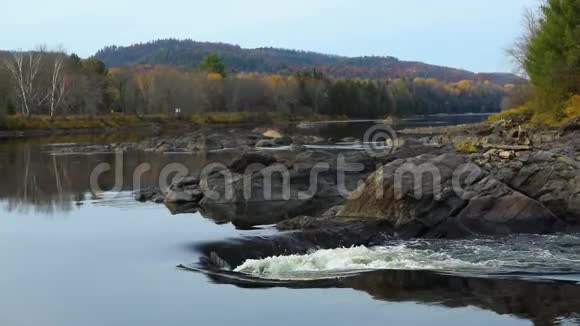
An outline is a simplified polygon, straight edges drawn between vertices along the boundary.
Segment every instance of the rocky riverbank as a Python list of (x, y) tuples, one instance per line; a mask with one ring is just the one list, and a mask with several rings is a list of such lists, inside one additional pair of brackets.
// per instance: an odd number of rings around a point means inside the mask
[[(136, 144), (117, 144), (110, 147), (128, 150), (171, 151), (204, 151), (231, 150), (238, 154), (230, 164), (203, 176), (197, 175), (180, 179), (165, 190), (146, 190), (136, 195), (137, 199), (163, 202), (175, 213), (198, 211), (218, 223), (232, 223), (241, 229), (274, 224), (281, 230), (295, 230), (313, 233), (347, 229), (356, 224), (372, 237), (388, 234), (400, 237), (457, 238), (485, 235), (503, 235), (515, 233), (540, 233), (567, 232), (577, 228), (580, 222), (580, 132), (576, 125), (570, 124), (559, 130), (551, 129), (533, 130), (504, 121), (494, 124), (467, 125), (425, 130), (404, 130), (395, 150), (384, 155), (362, 150), (327, 150), (308, 148), (314, 144), (332, 144), (332, 140), (315, 136), (285, 135), (276, 130), (252, 130), (234, 129), (208, 134), (194, 133), (175, 138), (155, 138)], [(465, 152), (458, 144), (470, 143), (471, 151)], [(362, 140), (347, 139), (354, 145)]]

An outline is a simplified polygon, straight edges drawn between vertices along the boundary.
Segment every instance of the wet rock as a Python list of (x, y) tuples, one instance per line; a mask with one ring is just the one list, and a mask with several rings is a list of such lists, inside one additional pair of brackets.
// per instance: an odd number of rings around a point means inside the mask
[(551, 152), (547, 151), (539, 150), (541, 151), (534, 152), (530, 159), (530, 163), (543, 163), (552, 161), (555, 157), (555, 154)]
[(345, 207), (342, 205), (338, 205), (340, 206), (336, 206), (332, 207), (324, 213), (323, 212), (322, 217), (333, 217), (337, 216), (338, 212), (342, 210)]
[(200, 181), (197, 178), (189, 176), (181, 179), (173, 183), (165, 194), (164, 203), (173, 204), (196, 203), (200, 201), (203, 197), (203, 193), (199, 186)]
[(236, 156), (228, 166), (231, 172), (238, 173), (244, 173), (247, 168), (251, 165), (256, 164), (260, 164), (265, 167), (277, 163), (277, 159), (272, 155), (267, 153), (259, 152), (245, 152)]
[(517, 153), (516, 151), (516, 156), (518, 159), (519, 160), (524, 162), (528, 161), (528, 160), (530, 156), (530, 152), (528, 151), (518, 151)]
[(555, 231), (560, 222), (556, 216), (539, 202), (519, 192), (515, 191), (486, 172), (472, 165), (462, 156), (450, 154), (440, 156), (422, 155), (414, 158), (394, 161), (380, 169), (368, 178), (365, 184), (355, 191), (338, 215), (344, 217), (363, 217), (388, 221), (397, 231), (407, 236), (452, 237), (461, 237), (473, 234), (546, 233)]
[(195, 203), (164, 203), (165, 205), (172, 215), (189, 214), (197, 213), (199, 208), (199, 206)]
[[(367, 158), (363, 153), (354, 153), (346, 156), (346, 160), (351, 163), (360, 163), (361, 170), (341, 173), (336, 168), (337, 154), (320, 151), (310, 151), (301, 154), (291, 163), (287, 166), (279, 164), (270, 165), (262, 169), (258, 169), (253, 173), (235, 176), (229, 181), (216, 182), (214, 190), (218, 196), (204, 197), (200, 204), (204, 215), (221, 223), (234, 222), (239, 225), (250, 226), (272, 224), (287, 219), (306, 214), (315, 216), (319, 216), (332, 207), (343, 203), (347, 194), (358, 186), (358, 182), (366, 177), (374, 168), (374, 164), (363, 164)], [(322, 167), (316, 164), (319, 160), (331, 163)]]
[(282, 137), (275, 138), (273, 141), (276, 146), (288, 146), (292, 144), (293, 143), (293, 139), (291, 137), (287, 136), (280, 136)]
[(272, 148), (277, 146), (275, 142), (276, 141), (270, 140), (259, 140), (255, 145), (256, 148)]
[(559, 136), (562, 137), (577, 131), (580, 131), (580, 117), (573, 119), (562, 126), (559, 131)]
[(164, 199), (163, 200), (163, 195), (161, 191), (157, 188), (147, 188), (145, 189), (139, 190), (134, 193), (134, 197), (136, 201), (142, 202), (146, 202), (151, 201), (157, 203), (162, 203)]

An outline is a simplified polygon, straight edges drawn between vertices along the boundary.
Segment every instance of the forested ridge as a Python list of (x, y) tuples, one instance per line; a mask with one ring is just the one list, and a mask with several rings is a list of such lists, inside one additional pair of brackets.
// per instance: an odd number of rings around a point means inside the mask
[(197, 68), (172, 65), (133, 65), (110, 68), (96, 58), (82, 59), (73, 54), (69, 55), (63, 52), (42, 50), (38, 51), (0, 54), (3, 64), (0, 70), (0, 113), (25, 117), (37, 115), (54, 117), (70, 115), (92, 116), (116, 113), (141, 116), (146, 115), (174, 116), (178, 112), (181, 117), (210, 113), (269, 113), (306, 116), (313, 115), (343, 116), (354, 118), (382, 118), (388, 116), (405, 116), (417, 114), (484, 112), (498, 112), (504, 97), (517, 85), (497, 85), (487, 81), (474, 81), (466, 80), (448, 83), (431, 78), (357, 79), (331, 78), (316, 70), (306, 71), (288, 76), (276, 74), (254, 73), (227, 73), (227, 66), (218, 55), (212, 54), (205, 57)]
[(463, 80), (483, 81), (488, 80), (494, 83), (503, 84), (521, 82), (522, 79), (512, 74), (504, 73), (486, 73), (478, 74), (464, 70), (427, 64), (419, 62), (402, 61), (392, 57), (367, 56), (361, 57), (349, 57), (268, 47), (252, 49), (246, 49), (236, 45), (221, 43), (199, 42), (191, 40), (164, 39), (144, 43), (140, 43), (125, 47), (115, 46), (109, 46), (97, 52), (95, 57), (103, 62), (109, 67), (115, 67), (136, 64), (167, 64), (194, 67), (207, 55), (213, 53), (220, 55), (228, 69), (235, 72), (247, 72), (270, 73), (285, 75), (291, 75), (315, 68), (328, 77), (337, 78), (383, 79), (390, 78), (433, 78), (447, 82), (457, 82)]

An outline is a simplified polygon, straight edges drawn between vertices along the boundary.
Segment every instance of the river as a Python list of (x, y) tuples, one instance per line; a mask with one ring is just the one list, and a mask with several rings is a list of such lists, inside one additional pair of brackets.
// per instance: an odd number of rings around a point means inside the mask
[[(273, 229), (237, 230), (229, 224), (219, 225), (197, 213), (174, 215), (163, 205), (133, 201), (131, 173), (140, 163), (151, 163), (152, 171), (141, 186), (153, 185), (161, 168), (171, 162), (179, 162), (196, 172), (209, 162), (226, 162), (231, 158), (227, 152), (202, 155), (127, 153), (122, 159), (120, 184), (112, 175), (104, 175), (104, 193), (90, 192), (89, 174), (102, 161), (115, 165), (119, 159), (112, 153), (53, 155), (50, 150), (66, 143), (91, 143), (110, 142), (115, 136), (95, 136), (3, 140), (0, 145), (0, 325), (223, 325), (227, 324), (278, 325), (320, 324), (324, 325), (383, 324), (432, 325), (543, 325), (556, 324), (571, 325), (580, 323), (580, 235), (518, 236), (501, 239), (484, 239), (453, 241), (409, 241), (386, 240), (378, 246), (315, 251), (302, 256), (268, 257), (231, 267), (237, 271), (217, 275), (193, 272), (175, 267), (180, 264), (195, 266), (201, 254), (199, 244), (224, 243), (228, 239), (273, 233)], [(452, 124), (482, 121), (483, 115), (425, 117), (398, 122), (397, 128)], [(324, 137), (360, 136), (372, 122), (323, 124), (315, 126)]]

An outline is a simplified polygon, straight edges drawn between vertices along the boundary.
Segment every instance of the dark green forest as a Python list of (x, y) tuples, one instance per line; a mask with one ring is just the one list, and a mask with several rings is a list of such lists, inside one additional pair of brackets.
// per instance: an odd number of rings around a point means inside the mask
[(512, 74), (498, 73), (478, 74), (464, 70), (438, 66), (417, 62), (402, 61), (392, 57), (367, 56), (363, 57), (347, 57), (310, 52), (273, 48), (244, 49), (236, 45), (221, 43), (199, 42), (191, 40), (164, 39), (123, 47), (113, 46), (107, 47), (97, 52), (95, 56), (109, 67), (114, 67), (138, 64), (165, 64), (189, 67), (196, 67), (203, 58), (210, 54), (218, 54), (223, 60), (228, 70), (235, 72), (249, 72), (287, 75), (292, 75), (316, 68), (325, 75), (332, 78), (371, 79), (400, 78), (433, 78), (447, 82), (457, 82), (463, 80), (483, 81), (487, 80), (499, 84), (519, 82), (524, 80)]

